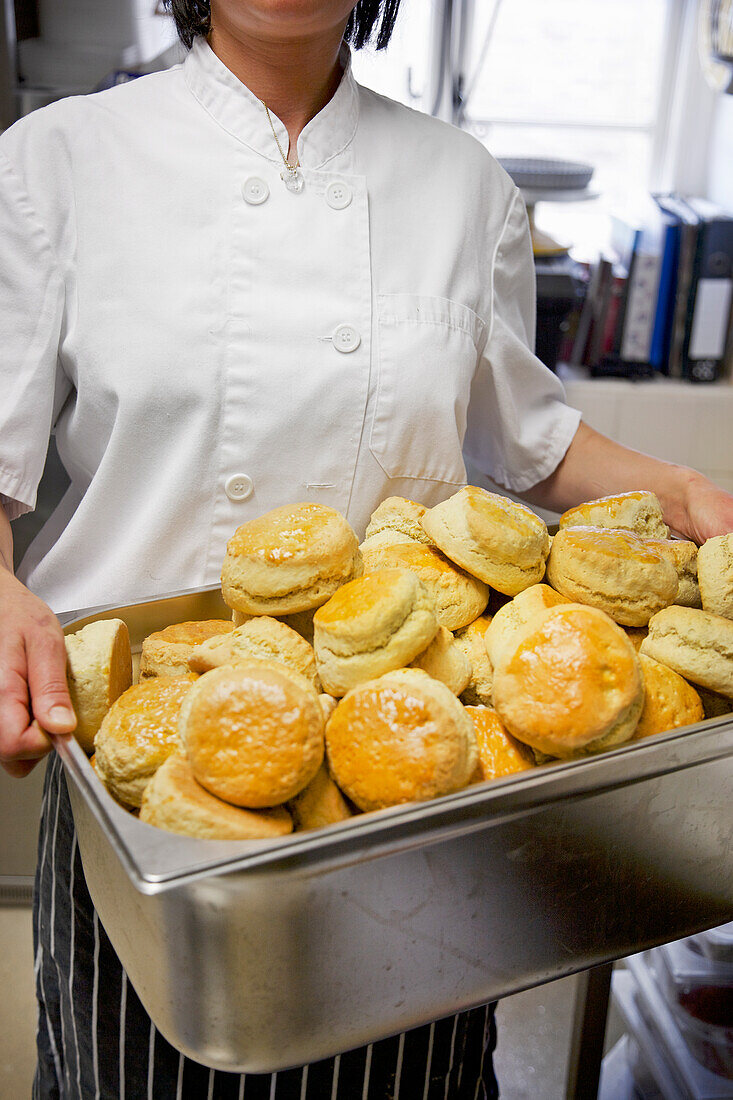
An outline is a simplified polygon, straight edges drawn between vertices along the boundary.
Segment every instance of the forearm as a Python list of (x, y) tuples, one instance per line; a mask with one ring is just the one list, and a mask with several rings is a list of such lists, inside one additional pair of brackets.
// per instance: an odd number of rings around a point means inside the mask
[(11, 524), (3, 506), (0, 503), (0, 569), (4, 569), (12, 573), (13, 571), (13, 541)]
[[(730, 529), (733, 522), (733, 498), (719, 490), (706, 478), (690, 468), (662, 461), (618, 444), (581, 423), (565, 456), (553, 474), (524, 495), (528, 501), (557, 512), (561, 512), (584, 501), (624, 492), (643, 489), (653, 491), (659, 499), (666, 522), (674, 532), (699, 542), (713, 534)], [(708, 521), (701, 510), (700, 503), (707, 503)]]

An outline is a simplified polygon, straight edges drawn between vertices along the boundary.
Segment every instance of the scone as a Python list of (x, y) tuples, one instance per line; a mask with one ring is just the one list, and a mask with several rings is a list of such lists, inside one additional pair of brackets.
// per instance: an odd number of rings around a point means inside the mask
[(411, 667), (422, 669), (429, 675), (445, 684), (455, 695), (460, 696), (467, 686), (471, 677), (471, 666), (462, 647), (458, 644), (450, 631), (441, 626), (433, 640), (425, 650), (411, 662)]
[(304, 675), (319, 692), (320, 688), (313, 649), (299, 634), (283, 623), (269, 616), (257, 616), (225, 635), (212, 638), (194, 649), (189, 659), (189, 669), (200, 674), (225, 665), (233, 665), (254, 658), (279, 661)]
[(425, 506), (409, 499), (397, 496), (391, 496), (382, 501), (372, 514), (364, 538), (369, 539), (384, 532), (398, 533), (423, 544), (432, 545), (432, 541), (421, 525), (421, 520), (427, 510)]
[(175, 752), (161, 766), (146, 787), (140, 811), (140, 820), (171, 832), (199, 838), (226, 840), (265, 840), (287, 835), (292, 831), (293, 823), (290, 815), (284, 807), (253, 811), (234, 806), (217, 798), (204, 789), (195, 779), (191, 765), (182, 752)]
[(535, 761), (531, 750), (512, 737), (504, 727), (496, 711), (492, 708), (484, 706), (469, 706), (465, 708), (473, 724), (478, 748), (478, 763), (471, 782), (483, 782), (503, 777), (533, 768)]
[(341, 587), (314, 615), (314, 646), (318, 671), (324, 690), (333, 696), (342, 696), (355, 685), (408, 664), (430, 644), (439, 629), (434, 604), (427, 590), (415, 573), (399, 568), (366, 575)]
[(505, 656), (494, 670), (493, 696), (495, 708), (508, 731), (521, 742), (552, 757), (571, 758), (605, 750), (632, 738), (643, 704), (643, 679), (638, 657), (626, 634), (602, 611), (577, 604), (566, 604), (549, 608), (531, 619), (523, 636), (509, 656)]
[(664, 522), (662, 510), (656, 495), (652, 492), (639, 490), (602, 498), (584, 503), (563, 513), (559, 521), (559, 528), (585, 526), (625, 529), (637, 535), (651, 538), (668, 539), (669, 529)]
[(325, 603), (340, 585), (362, 573), (362, 567), (356, 534), (341, 514), (333, 509), (316, 503), (302, 503), (276, 508), (240, 526), (229, 540), (222, 569), (222, 594), (227, 605), (236, 610), (253, 614), (284, 615), (316, 608)]
[(212, 620), (196, 621), (174, 624), (151, 634), (145, 638), (142, 644), (140, 663), (140, 681), (157, 676), (179, 676), (189, 673), (188, 661), (194, 649), (208, 639), (231, 632), (234, 627), (230, 620)]
[(466, 486), (451, 497), (427, 511), (421, 520), (422, 527), (449, 559), (500, 592), (512, 596), (542, 579), (549, 550), (549, 536), (544, 521), (527, 507), (475, 486)]
[(424, 584), (434, 601), (438, 622), (449, 630), (457, 630), (467, 625), (485, 610), (489, 596), (488, 586), (451, 562), (436, 548), (413, 542), (388, 545), (370, 549), (363, 545), (362, 552), (365, 572), (374, 573), (381, 569), (402, 568), (414, 572)]
[(702, 606), (707, 611), (733, 620), (733, 532), (709, 538), (698, 550), (698, 575)]
[(644, 541), (626, 530), (594, 527), (575, 527), (561, 529), (555, 536), (547, 564), (547, 578), (550, 585), (567, 598), (603, 610), (619, 624), (638, 627), (646, 625), (653, 614), (674, 602), (678, 589), (678, 578), (675, 566), (650, 548)]
[(397, 544), (413, 544), (418, 541), (402, 533), (392, 529), (387, 528), (367, 538), (360, 545), (360, 551), (363, 557), (365, 551), (380, 549), (380, 548)]
[(104, 717), (112, 704), (132, 683), (132, 661), (129, 634), (126, 624), (121, 619), (107, 619), (91, 623), (65, 638), (67, 658), (67, 683), (71, 701), (77, 720), (74, 736), (86, 753), (92, 753), (96, 734)]
[(353, 812), (332, 778), (324, 761), (315, 776), (305, 788), (288, 803), (288, 807), (293, 817), (296, 829), (302, 831), (319, 828), (346, 820), (353, 816)]
[(698, 608), (702, 607), (697, 575), (697, 567), (698, 547), (694, 542), (678, 539), (645, 539), (645, 543), (655, 552), (671, 561), (677, 571), (678, 579), (678, 591), (674, 602), (679, 605)]
[(461, 647), (471, 667), (471, 676), (461, 696), (462, 702), (466, 705), (491, 705), (492, 699), (493, 668), (487, 653), (484, 638), (492, 616), (485, 613), (454, 635), (455, 643)]
[(140, 808), (144, 790), (151, 777), (178, 746), (178, 717), (183, 702), (197, 678), (191, 673), (178, 677), (156, 677), (132, 686), (115, 701), (102, 722), (94, 742), (96, 771), (113, 795), (126, 806)]
[(645, 697), (643, 709), (632, 739), (636, 740), (702, 721), (704, 717), (703, 703), (698, 693), (682, 676), (642, 653), (640, 659), (645, 688)]
[(733, 712), (733, 698), (728, 698), (704, 688), (700, 685), (695, 685), (703, 705), (704, 713), (705, 718), (720, 717)]
[(658, 612), (649, 622), (649, 633), (641, 646), (641, 652), (667, 666), (694, 684), (729, 698), (733, 698), (733, 620), (701, 610), (674, 606)]
[(648, 634), (648, 626), (643, 627), (624, 627), (625, 632), (637, 652), (639, 652), (642, 643)]
[(417, 669), (400, 669), (360, 685), (352, 690), (341, 700), (328, 723), (326, 733), (328, 763), (331, 774), (342, 791), (362, 810), (369, 811), (412, 801), (420, 801), (450, 793), (467, 785), (475, 769), (478, 757), (473, 725), (463, 706), (446, 686)]
[(313, 778), (322, 762), (324, 750), (324, 719), (318, 695), (310, 682), (299, 673), (279, 663), (254, 659), (248, 663), (219, 667), (203, 674), (193, 686), (181, 710), (179, 722), (180, 740), (198, 782), (212, 794), (235, 805), (255, 809), (270, 807), (284, 803), (300, 792)]
[(484, 635), (484, 645), (492, 666), (496, 666), (504, 653), (508, 653), (531, 619), (548, 608), (562, 604), (566, 604), (570, 601), (545, 584), (538, 584), (526, 589), (500, 608), (493, 617), (489, 626)]

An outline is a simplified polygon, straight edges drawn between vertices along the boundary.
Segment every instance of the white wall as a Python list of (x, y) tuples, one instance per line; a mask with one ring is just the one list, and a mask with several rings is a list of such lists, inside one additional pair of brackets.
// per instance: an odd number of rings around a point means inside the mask
[(733, 212), (733, 94), (724, 94), (720, 93), (716, 101), (711, 139), (708, 179), (708, 197)]

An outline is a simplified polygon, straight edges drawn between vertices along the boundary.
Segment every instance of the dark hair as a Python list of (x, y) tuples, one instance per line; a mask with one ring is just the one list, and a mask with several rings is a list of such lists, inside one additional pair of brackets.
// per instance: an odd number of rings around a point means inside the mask
[[(385, 48), (391, 37), (401, 0), (358, 0), (349, 17), (343, 38), (358, 50), (373, 39), (377, 50)], [(208, 35), (211, 25), (209, 0), (163, 0), (164, 6), (173, 16), (180, 40), (187, 48), (191, 47), (195, 38)]]

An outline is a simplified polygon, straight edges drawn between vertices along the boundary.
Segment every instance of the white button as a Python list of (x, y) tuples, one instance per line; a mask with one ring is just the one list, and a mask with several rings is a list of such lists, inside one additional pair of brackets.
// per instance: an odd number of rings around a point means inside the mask
[(333, 181), (328, 186), (326, 190), (326, 201), (331, 208), (338, 210), (343, 209), (351, 203), (353, 195), (352, 191), (349, 185), (340, 181)]
[(245, 201), (249, 204), (254, 205), (258, 205), (266, 201), (269, 195), (269, 188), (266, 182), (258, 177), (254, 176), (249, 178), (242, 184), (242, 193)]
[(348, 353), (352, 352), (358, 348), (362, 339), (359, 334), (353, 326), (346, 324), (340, 324), (334, 331), (332, 335), (333, 346), (341, 353)]
[(235, 501), (240, 501), (248, 499), (251, 495), (253, 491), (253, 483), (250, 477), (245, 474), (235, 474), (228, 478), (225, 484), (225, 491), (230, 500)]

